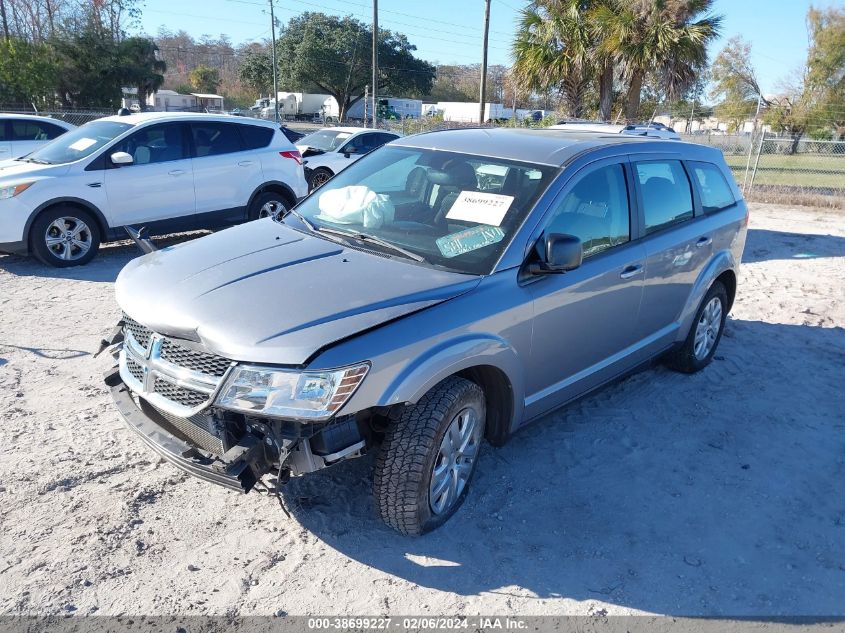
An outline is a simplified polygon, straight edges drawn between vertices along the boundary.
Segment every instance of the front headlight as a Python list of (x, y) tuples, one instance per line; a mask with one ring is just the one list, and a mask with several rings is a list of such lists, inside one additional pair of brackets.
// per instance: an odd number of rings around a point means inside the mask
[(321, 421), (329, 418), (344, 405), (361, 383), (369, 369), (369, 364), (363, 363), (341, 369), (320, 371), (296, 371), (257, 366), (239, 366), (234, 369), (218, 396), (217, 405), (223, 408), (250, 414), (289, 418), (302, 418), (314, 421)]
[(12, 185), (4, 186), (0, 187), (0, 199), (6, 199), (14, 197), (18, 195), (30, 187), (35, 181), (30, 181), (28, 182), (19, 183)]

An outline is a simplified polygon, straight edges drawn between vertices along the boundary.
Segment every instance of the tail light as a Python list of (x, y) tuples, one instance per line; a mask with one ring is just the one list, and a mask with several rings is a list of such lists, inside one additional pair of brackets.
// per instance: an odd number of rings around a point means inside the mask
[(302, 165), (302, 156), (298, 150), (291, 151), (279, 151), (280, 156), (286, 158), (291, 159), (297, 162), (297, 164)]

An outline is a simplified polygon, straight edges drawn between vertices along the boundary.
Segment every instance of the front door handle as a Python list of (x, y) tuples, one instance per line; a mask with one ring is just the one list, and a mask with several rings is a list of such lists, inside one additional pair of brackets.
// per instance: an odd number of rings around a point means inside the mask
[(696, 247), (702, 247), (710, 245), (712, 242), (712, 238), (708, 236), (709, 237), (703, 237), (699, 239), (696, 243)]
[(186, 172), (183, 170), (178, 169), (176, 170), (172, 170), (168, 172), (169, 175), (174, 176), (179, 176), (184, 174)]
[(628, 265), (620, 274), (620, 278), (625, 279), (629, 279), (643, 272), (643, 267), (640, 265)]
[(243, 167), (250, 166), (253, 164), (253, 161), (249, 160), (246, 160), (238, 162), (238, 165)]

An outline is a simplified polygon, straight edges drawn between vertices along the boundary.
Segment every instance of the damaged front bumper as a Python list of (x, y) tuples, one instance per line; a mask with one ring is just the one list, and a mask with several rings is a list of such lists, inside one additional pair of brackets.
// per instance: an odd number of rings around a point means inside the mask
[(118, 368), (114, 368), (105, 375), (105, 381), (120, 415), (129, 428), (136, 432), (149, 447), (164, 459), (187, 473), (205, 481), (219, 485), (235, 491), (248, 492), (263, 475), (271, 470), (273, 458), (268, 453), (267, 447), (258, 437), (248, 434), (222, 455), (216, 455), (201, 450), (166, 430), (167, 421), (151, 407), (145, 407), (141, 401), (137, 401), (121, 379)]

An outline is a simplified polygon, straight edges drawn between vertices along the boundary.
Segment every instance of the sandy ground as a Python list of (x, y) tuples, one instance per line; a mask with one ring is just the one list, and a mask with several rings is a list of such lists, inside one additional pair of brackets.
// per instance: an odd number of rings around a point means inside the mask
[(701, 374), (686, 377), (656, 366), (521, 431), (504, 449), (486, 449), (468, 502), (445, 528), (417, 540), (400, 537), (379, 524), (370, 502), (371, 463), (367, 457), (291, 483), (286, 496), (295, 518), (285, 518), (272, 498), (231, 493), (190, 478), (155, 457), (118, 420), (99, 377), (110, 361), (90, 354), (118, 316), (111, 285), (119, 269), (138, 253), (129, 245), (111, 246), (89, 267), (58, 272), (25, 258), (0, 257), (0, 614), (303, 614), (512, 613), (527, 614), (650, 613), (722, 615), (845, 614), (845, 222), (845, 214), (755, 205), (738, 298), (715, 362)]

